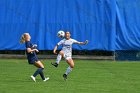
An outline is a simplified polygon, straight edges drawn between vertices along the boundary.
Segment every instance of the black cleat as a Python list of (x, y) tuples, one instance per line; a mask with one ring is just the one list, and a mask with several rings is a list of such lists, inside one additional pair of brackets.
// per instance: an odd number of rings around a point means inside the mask
[(59, 64), (55, 63), (52, 62), (51, 64), (56, 67), (58, 67), (58, 65)]
[(67, 76), (68, 75), (64, 74), (63, 75), (64, 80), (67, 80)]

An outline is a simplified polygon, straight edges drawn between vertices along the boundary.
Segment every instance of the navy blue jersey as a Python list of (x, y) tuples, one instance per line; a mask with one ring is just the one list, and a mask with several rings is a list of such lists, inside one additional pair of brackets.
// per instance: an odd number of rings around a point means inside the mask
[(29, 64), (34, 64), (34, 62), (38, 61), (38, 59), (35, 51), (33, 52), (28, 53), (27, 50), (27, 48), (31, 48), (32, 50), (33, 45), (30, 41), (26, 41), (28, 42), (25, 42), (26, 50), (27, 57)]

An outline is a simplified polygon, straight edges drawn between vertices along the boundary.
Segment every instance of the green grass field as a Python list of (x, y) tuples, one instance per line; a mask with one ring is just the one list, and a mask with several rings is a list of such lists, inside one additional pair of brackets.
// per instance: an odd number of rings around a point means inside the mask
[(139, 93), (140, 91), (140, 63), (138, 62), (119, 62), (107, 61), (79, 60), (75, 60), (75, 67), (71, 73), (70, 73), (67, 81), (64, 81), (62, 76), (68, 66), (64, 61), (61, 61), (61, 62), (58, 68), (56, 68), (50, 65), (50, 63), (55, 60), (49, 60), (43, 61), (44, 64), (46, 68), (44, 71), (45, 75), (50, 77), (50, 80), (46, 82), (43, 82), (40, 77), (41, 76), (37, 76), (37, 83), (33, 82), (30, 78), (30, 75), (37, 69), (33, 66), (28, 64), (26, 60), (14, 59), (0, 59), (0, 93)]

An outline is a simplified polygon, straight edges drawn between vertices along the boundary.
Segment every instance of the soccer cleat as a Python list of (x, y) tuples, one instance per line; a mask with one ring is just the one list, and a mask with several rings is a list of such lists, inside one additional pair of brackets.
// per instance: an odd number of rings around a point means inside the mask
[(64, 80), (67, 80), (67, 76), (68, 75), (64, 74), (63, 75)]
[(36, 80), (34, 76), (31, 76), (31, 78), (35, 83), (36, 81)]
[(58, 67), (58, 64), (53, 62), (51, 64), (56, 67)]
[(46, 78), (45, 79), (44, 81), (43, 79), (44, 82), (49, 80), (49, 77), (48, 77)]

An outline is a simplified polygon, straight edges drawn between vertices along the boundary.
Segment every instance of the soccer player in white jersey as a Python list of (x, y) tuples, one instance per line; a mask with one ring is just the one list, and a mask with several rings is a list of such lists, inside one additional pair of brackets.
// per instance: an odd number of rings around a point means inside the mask
[(51, 64), (56, 67), (58, 66), (59, 62), (60, 62), (62, 57), (65, 58), (66, 62), (70, 65), (69, 66), (66, 71), (64, 75), (63, 73), (64, 80), (68, 79), (67, 78), (67, 75), (71, 72), (74, 67), (74, 62), (72, 58), (72, 44), (77, 44), (84, 45), (88, 43), (88, 40), (87, 40), (84, 42), (78, 42), (78, 41), (71, 38), (70, 39), (70, 35), (71, 37), (70, 32), (67, 31), (65, 34), (65, 38), (58, 43), (57, 44), (54, 49), (53, 52), (55, 54), (57, 54), (56, 51), (58, 47), (58, 46), (62, 45), (62, 49), (59, 53), (57, 57), (56, 62), (52, 62)]

